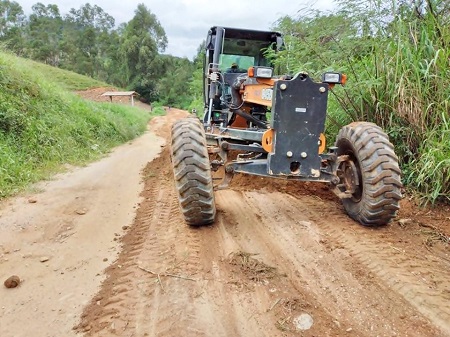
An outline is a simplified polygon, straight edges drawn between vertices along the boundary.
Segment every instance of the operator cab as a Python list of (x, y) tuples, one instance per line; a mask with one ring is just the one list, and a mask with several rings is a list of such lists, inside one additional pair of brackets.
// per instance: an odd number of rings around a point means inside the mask
[[(233, 124), (236, 118), (236, 110), (241, 108), (241, 101), (237, 93), (237, 89), (233, 90), (233, 86), (239, 78), (247, 77), (248, 68), (256, 66), (273, 67), (268, 54), (280, 50), (283, 44), (281, 34), (277, 32), (248, 30), (243, 29), (220, 27), (211, 27), (208, 33), (205, 46), (204, 79), (204, 94), (205, 114), (204, 119), (205, 125), (218, 124), (225, 126)], [(265, 120), (266, 108), (259, 106), (248, 106), (246, 113), (250, 113), (260, 120)]]

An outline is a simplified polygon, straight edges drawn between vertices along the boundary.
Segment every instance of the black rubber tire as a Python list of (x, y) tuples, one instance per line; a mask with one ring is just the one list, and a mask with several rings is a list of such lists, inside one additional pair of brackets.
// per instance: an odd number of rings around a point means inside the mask
[(366, 226), (382, 226), (390, 222), (396, 215), (399, 208), (399, 201), (402, 197), (401, 192), (402, 185), (400, 177), (401, 173), (398, 163), (398, 158), (395, 153), (393, 145), (389, 141), (388, 136), (375, 124), (367, 122), (354, 122), (342, 128), (336, 138), (337, 155), (349, 155), (358, 171), (360, 189), (350, 198), (342, 199), (346, 212), (355, 220)]
[(214, 221), (216, 212), (210, 164), (205, 135), (203, 127), (199, 119), (194, 117), (189, 117), (175, 122), (172, 127), (172, 139), (171, 143), (172, 161), (176, 188), (178, 192), (179, 201), (181, 209), (187, 224), (193, 226), (201, 226), (210, 224)]

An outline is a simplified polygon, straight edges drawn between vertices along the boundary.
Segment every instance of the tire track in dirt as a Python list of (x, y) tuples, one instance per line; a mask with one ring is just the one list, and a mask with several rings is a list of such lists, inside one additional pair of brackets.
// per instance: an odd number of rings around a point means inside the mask
[(413, 250), (411, 245), (405, 249), (397, 248), (395, 242), (388, 243), (386, 239), (390, 232), (390, 228), (383, 228), (384, 233), (378, 230), (354, 228), (354, 233), (340, 230), (326, 223), (323, 228), (339, 242), (357, 259), (389, 287), (401, 295), (422, 314), (439, 327), (448, 335), (450, 335), (450, 275), (448, 267), (443, 260), (426, 251), (421, 244)]
[(138, 336), (173, 336), (173, 321), (185, 327), (193, 326), (192, 321), (193, 314), (185, 307), (190, 298), (181, 290), (188, 283), (193, 281), (165, 275), (169, 274), (178, 276), (178, 271), (187, 277), (197, 273), (199, 268), (198, 257), (199, 248), (197, 239), (189, 233), (189, 229), (184, 224), (179, 211), (178, 203), (167, 169), (170, 165), (166, 150), (165, 155), (157, 159), (147, 167), (145, 174), (147, 179), (142, 201), (133, 224), (122, 240), (123, 249), (117, 261), (106, 270), (108, 277), (99, 293), (85, 310), (78, 330), (84, 330), (88, 336), (123, 336), (124, 331), (135, 331)]
[[(307, 296), (315, 309), (311, 312), (313, 316), (323, 317), (321, 333), (325, 335), (337, 335), (339, 331), (332, 331), (323, 329), (327, 322), (333, 322), (337, 325), (350, 329), (358, 336), (372, 336), (375, 331), (378, 336), (391, 336), (395, 334), (406, 336), (439, 336), (439, 333), (422, 318), (417, 317), (415, 310), (411, 307), (387, 285), (368, 275), (364, 267), (343, 248), (330, 253), (326, 243), (327, 239), (322, 232), (321, 222), (327, 218), (327, 205), (317, 199), (309, 197), (297, 199), (278, 193), (267, 194), (255, 192), (244, 192), (245, 205), (241, 205), (243, 200), (232, 191), (225, 191), (232, 194), (225, 198), (234, 201), (231, 213), (238, 219), (244, 219), (252, 214), (261, 214), (258, 222), (250, 221), (254, 226), (248, 227), (242, 222), (235, 232), (241, 233), (253, 248), (252, 252), (264, 253), (270, 261), (284, 270), (290, 271), (289, 278), (296, 289)], [(344, 218), (343, 225), (351, 225), (352, 222)], [(324, 308), (325, 314), (315, 308)], [(266, 247), (260, 244), (264, 242)]]
[[(280, 239), (277, 228), (281, 223), (290, 223), (288, 231), (296, 231), (297, 219), (293, 219), (288, 212), (281, 212), (279, 208), (287, 208), (291, 206), (272, 202), (272, 195), (260, 195), (262, 203), (263, 212), (255, 203), (253, 199), (236, 191), (229, 190), (217, 192), (217, 204), (220, 210), (218, 227), (224, 232), (222, 242), (228, 243), (228, 252), (238, 249), (254, 254), (268, 265), (277, 267), (278, 273), (286, 276), (267, 280), (253, 289), (251, 304), (248, 310), (253, 311), (253, 317), (258, 326), (264, 327), (259, 336), (295, 335), (299, 334), (303, 336), (327, 336), (344, 334), (349, 325), (344, 328), (326, 308), (309, 288), (307, 280), (311, 275), (306, 278), (299, 277), (299, 271), (290, 260), (290, 255), (298, 249), (298, 244), (287, 245), (286, 250), (280, 249), (286, 242)], [(305, 313), (311, 315), (315, 321), (311, 330), (303, 331), (296, 331), (294, 319)], [(355, 327), (352, 331), (358, 331)], [(356, 334), (363, 336), (360, 332)]]
[[(254, 337), (269, 336), (337, 336), (351, 333), (358, 336), (443, 336), (414, 310), (402, 296), (402, 291), (390, 284), (389, 275), (371, 265), (373, 261), (385, 262), (377, 249), (377, 232), (359, 226), (345, 216), (332, 201), (324, 201), (317, 197), (293, 196), (278, 192), (225, 190), (215, 193), (219, 216), (212, 227), (192, 228), (186, 226), (181, 216), (172, 178), (168, 152), (165, 148), (160, 158), (149, 164), (144, 174), (146, 182), (143, 198), (134, 223), (122, 240), (123, 250), (118, 259), (107, 271), (108, 277), (98, 295), (86, 309), (78, 329), (88, 336), (244, 336)], [(277, 267), (277, 278), (267, 278), (265, 274), (255, 280), (250, 278), (244, 266), (230, 265), (230, 256), (237, 252), (248, 252), (265, 265)], [(296, 331), (293, 319), (304, 313), (311, 315), (315, 321), (313, 327), (306, 331)], [(161, 285), (157, 275), (141, 270), (138, 265), (159, 275)], [(164, 276), (165, 272), (177, 277)]]
[[(249, 240), (253, 234), (250, 227), (241, 233), (236, 232), (232, 221), (221, 213), (214, 226), (195, 229), (186, 226), (180, 214), (171, 175), (167, 151), (164, 150), (161, 157), (150, 164), (146, 170), (146, 188), (134, 223), (122, 240), (123, 249), (118, 259), (107, 271), (108, 276), (99, 293), (85, 310), (77, 330), (85, 332), (86, 336), (122, 336), (126, 335), (149, 336), (245, 336), (253, 337), (268, 336), (292, 336), (297, 335), (292, 324), (292, 319), (311, 308), (313, 302), (305, 290), (299, 291), (288, 278), (280, 276), (273, 280), (267, 280), (263, 274), (258, 280), (250, 279), (239, 266), (230, 265), (230, 253), (244, 251), (255, 252), (249, 242), (263, 247), (260, 259), (266, 260), (267, 250), (265, 239)], [(315, 308), (315, 318), (322, 331), (328, 334), (339, 329), (322, 309)], [(233, 208), (238, 208), (237, 217), (251, 206), (241, 198), (237, 198)], [(254, 214), (244, 221), (253, 227), (258, 223), (258, 215)], [(138, 266), (159, 275), (160, 283), (157, 275), (141, 270)], [(305, 332), (303, 336), (313, 336), (315, 332)], [(189, 279), (167, 276), (168, 273)]]
[(122, 241), (123, 249), (116, 262), (106, 269), (106, 274), (108, 275), (99, 293), (85, 310), (82, 316), (82, 321), (76, 328), (87, 333), (87, 335), (115, 335), (129, 325), (134, 317), (130, 317), (133, 313), (133, 311), (123, 313), (121, 309), (129, 303), (133, 304), (138, 302), (139, 292), (141, 288), (140, 283), (136, 284), (136, 280), (139, 279), (136, 270), (136, 259), (140, 254), (142, 250), (148, 234), (151, 221), (154, 217), (155, 203), (147, 203), (149, 199), (154, 200), (158, 190), (158, 183), (148, 188), (146, 186), (146, 198), (142, 203), (148, 204), (148, 208), (140, 207), (137, 214), (143, 220), (136, 225), (123, 237)]
[[(249, 177), (248, 181), (240, 180), (236, 187), (244, 191), (259, 190), (263, 188), (267, 191), (280, 190), (310, 205), (300, 212), (307, 215), (320, 229), (324, 244), (329, 254), (338, 249), (345, 251), (352, 257), (347, 264), (348, 269), (372, 279), (376, 278), (382, 280), (383, 286), (398, 293), (411, 305), (443, 331), (445, 335), (450, 333), (449, 315), (450, 311), (450, 279), (448, 239), (446, 235), (437, 228), (426, 224), (427, 219), (415, 220), (407, 219), (408, 226), (395, 221), (386, 227), (376, 228), (363, 227), (348, 218), (343, 210), (339, 201), (335, 202), (331, 192), (324, 194), (325, 190), (318, 185), (315, 191), (310, 183), (294, 185), (290, 182), (277, 181), (269, 184), (265, 178), (263, 183), (255, 184), (253, 179)], [(445, 221), (441, 219), (441, 227), (445, 228)], [(411, 210), (405, 213), (409, 217), (413, 214)], [(404, 320), (404, 314), (399, 314), (400, 320)]]
[[(399, 249), (396, 245), (402, 246), (402, 242), (389, 242), (389, 235), (395, 231), (394, 225), (377, 229), (365, 228), (348, 219), (338, 208), (330, 207), (330, 203), (324, 204), (311, 201), (308, 208), (301, 213), (308, 214), (309, 219), (314, 221), (323, 233), (323, 237), (334, 245), (333, 249), (343, 247), (355, 261), (345, 263), (354, 269), (359, 265), (363, 267), (359, 273), (371, 277), (375, 276), (383, 281), (386, 292), (395, 292), (399, 294), (422, 314), (442, 330), (445, 335), (450, 334), (450, 273), (445, 261), (425, 249), (419, 240), (419, 245), (413, 250), (414, 245), (409, 244), (406, 250)], [(406, 318), (407, 314), (399, 312), (399, 322)], [(424, 332), (424, 335), (436, 336), (439, 332)], [(301, 201), (309, 197), (300, 197)], [(392, 300), (398, 301), (394, 296)], [(415, 261), (413, 265), (410, 261)]]

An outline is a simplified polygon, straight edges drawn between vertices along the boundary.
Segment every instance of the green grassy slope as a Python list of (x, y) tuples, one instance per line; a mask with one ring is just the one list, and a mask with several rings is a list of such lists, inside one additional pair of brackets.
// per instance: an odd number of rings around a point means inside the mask
[(71, 91), (84, 90), (95, 87), (111, 87), (111, 85), (73, 72), (58, 68), (49, 66), (35, 61), (17, 58), (15, 63), (19, 66), (32, 67), (33, 71), (35, 71), (45, 75), (45, 77), (51, 79), (52, 83), (56, 84), (65, 89)]
[(135, 137), (143, 132), (150, 117), (149, 113), (133, 107), (104, 103), (97, 103), (85, 101), (69, 91), (108, 85), (83, 76), (26, 60), (4, 53), (0, 53), (0, 199), (12, 195), (32, 183), (45, 178), (57, 171), (66, 163), (77, 165), (82, 164), (100, 157), (113, 147)]

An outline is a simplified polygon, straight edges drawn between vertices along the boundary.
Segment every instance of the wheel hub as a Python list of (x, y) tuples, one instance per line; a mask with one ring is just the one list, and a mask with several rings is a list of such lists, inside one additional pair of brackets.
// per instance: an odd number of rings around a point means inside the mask
[(340, 180), (340, 182), (338, 186), (340, 190), (348, 196), (356, 200), (360, 200), (362, 193), (361, 194), (360, 177), (360, 172), (359, 168), (355, 163), (350, 156), (346, 155), (341, 157), (338, 165), (337, 174)]

